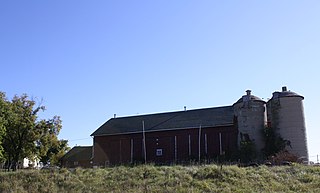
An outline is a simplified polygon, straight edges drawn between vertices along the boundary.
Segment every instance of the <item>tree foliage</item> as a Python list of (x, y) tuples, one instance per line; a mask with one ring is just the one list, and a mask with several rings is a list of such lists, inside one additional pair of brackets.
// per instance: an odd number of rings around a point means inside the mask
[(54, 153), (47, 153), (53, 148), (60, 148), (60, 142), (58, 139), (58, 135), (62, 127), (61, 121), (59, 116), (55, 116), (51, 119), (45, 120), (39, 120), (38, 113), (45, 110), (45, 106), (37, 105), (35, 101), (30, 99), (26, 94), (19, 96), (14, 96), (11, 101), (7, 100), (4, 93), (1, 93), (1, 112), (0, 116), (1, 120), (1, 124), (5, 130), (2, 135), (3, 158), (5, 158), (8, 168), (16, 168), (19, 161), (25, 158), (33, 159), (36, 158), (42, 159), (46, 156), (46, 163), (53, 157)]
[(41, 160), (39, 160), (45, 164), (47, 164), (49, 163), (53, 165), (59, 165), (59, 162), (61, 158), (70, 148), (68, 145), (68, 141), (66, 140), (52, 140), (52, 141), (48, 147), (45, 154), (41, 156)]
[(249, 138), (245, 138), (247, 139), (241, 137), (240, 143), (240, 147), (239, 152), (240, 153), (239, 157), (242, 163), (248, 163), (254, 161), (255, 157), (256, 159), (257, 153), (255, 148), (255, 144), (254, 141)]
[(3, 154), (2, 139), (5, 132), (5, 128), (3, 124), (2, 123), (2, 119), (0, 116), (0, 162), (4, 159)]
[(257, 152), (255, 143), (253, 139), (251, 139), (248, 133), (241, 133), (240, 131), (240, 140), (239, 153), (238, 157), (242, 163), (248, 163), (256, 160), (257, 156)]
[(4, 158), (3, 154), (2, 139), (5, 134), (5, 119), (4, 115), (5, 109), (6, 104), (4, 98), (5, 100), (5, 94), (1, 92), (0, 93), (0, 160), (1, 162)]
[(288, 146), (290, 146), (290, 141), (283, 139), (277, 131), (272, 127), (265, 127), (263, 131), (263, 134), (265, 142), (265, 146), (263, 150), (265, 157), (273, 156), (278, 153), (282, 151)]

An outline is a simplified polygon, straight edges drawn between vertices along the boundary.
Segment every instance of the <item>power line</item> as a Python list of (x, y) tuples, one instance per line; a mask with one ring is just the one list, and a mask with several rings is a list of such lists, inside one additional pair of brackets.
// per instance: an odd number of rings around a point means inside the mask
[(91, 138), (92, 137), (88, 137), (86, 138), (74, 139), (68, 140), (69, 142), (76, 141), (86, 140)]

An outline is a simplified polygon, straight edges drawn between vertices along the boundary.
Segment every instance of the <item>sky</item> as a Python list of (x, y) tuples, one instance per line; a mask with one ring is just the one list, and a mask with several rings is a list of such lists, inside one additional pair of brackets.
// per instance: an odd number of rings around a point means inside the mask
[(117, 117), (183, 110), (184, 106), (190, 109), (231, 105), (243, 95), (247, 89), (252, 90), (252, 94), (267, 100), (272, 97), (272, 92), (279, 91), (286, 85), (288, 89), (304, 96), (304, 107), (310, 160), (315, 160), (320, 151), (320, 131), (317, 123), (320, 113), (320, 74), (320, 1), (277, 0), (263, 1), (236, 0), (217, 1), (207, 0), (191, 1), (185, 0), (181, 1), (157, 0), (153, 1), (97, 0), (93, 1), (73, 0), (66, 1), (20, 0), (2, 0), (0, 6), (0, 91), (5, 92), (8, 98), (25, 93), (38, 102), (46, 106), (47, 110), (40, 114), (40, 118), (51, 118), (55, 115), (59, 115), (64, 123), (58, 138), (69, 140), (69, 145), (92, 145), (91, 133), (116, 114)]

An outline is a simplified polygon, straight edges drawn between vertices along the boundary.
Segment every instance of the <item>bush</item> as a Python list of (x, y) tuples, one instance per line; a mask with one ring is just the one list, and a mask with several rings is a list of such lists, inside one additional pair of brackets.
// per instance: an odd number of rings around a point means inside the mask
[(289, 163), (291, 162), (300, 163), (298, 162), (302, 160), (298, 160), (298, 157), (296, 155), (292, 154), (285, 150), (283, 150), (277, 153), (273, 156), (270, 156), (269, 159), (270, 162), (276, 165), (283, 165), (289, 162)]

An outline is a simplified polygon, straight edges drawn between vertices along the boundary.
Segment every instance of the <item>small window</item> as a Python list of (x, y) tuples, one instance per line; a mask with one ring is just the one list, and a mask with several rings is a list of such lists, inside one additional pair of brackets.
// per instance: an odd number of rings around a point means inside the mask
[(163, 154), (163, 153), (162, 149), (156, 149), (156, 156), (162, 156)]

